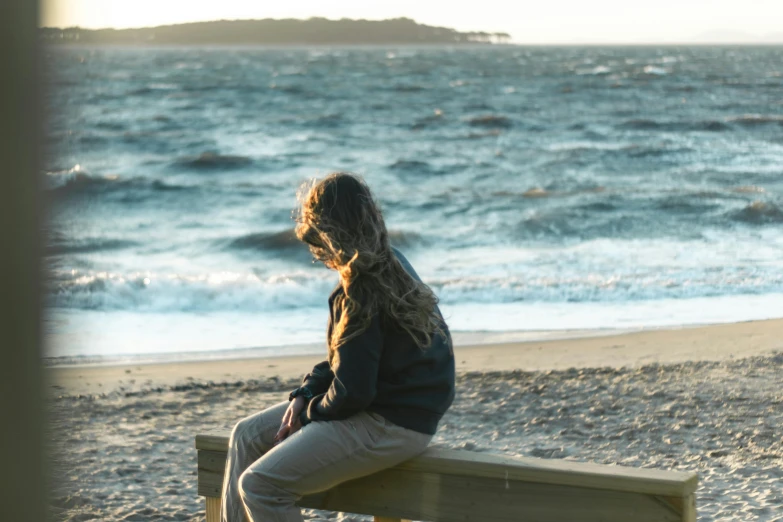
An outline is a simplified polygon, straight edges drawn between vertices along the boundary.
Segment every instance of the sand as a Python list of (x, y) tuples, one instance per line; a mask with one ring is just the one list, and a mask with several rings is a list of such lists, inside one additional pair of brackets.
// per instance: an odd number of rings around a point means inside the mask
[[(602, 367), (636, 367), (651, 363), (667, 364), (689, 361), (718, 361), (772, 353), (776, 350), (783, 350), (783, 319), (776, 319), (706, 326), (660, 329), (610, 335), (580, 331), (583, 337), (524, 342), (487, 342), (504, 336), (493, 333), (454, 334), (458, 372), (473, 371), (498, 371), (518, 369), (536, 371)], [(134, 391), (195, 381), (204, 382), (242, 381), (250, 379), (262, 379), (274, 376), (284, 380), (299, 378), (317, 363), (325, 359), (325, 348), (322, 355), (141, 364), (61, 366), (46, 369), (51, 390), (71, 395), (105, 393), (116, 390)], [(460, 338), (471, 340), (470, 344), (459, 345)]]
[[(698, 493), (699, 520), (783, 520), (783, 319), (534, 342), (457, 346), (458, 388), (454, 405), (444, 419), (433, 443), (443, 447), (519, 455), (695, 471), (701, 475)], [(57, 367), (48, 369), (52, 442), (55, 450), (52, 506), (58, 520), (204, 520), (203, 499), (196, 496), (194, 434), (202, 430), (229, 427), (239, 419), (284, 399), (306, 371), (324, 357), (290, 357), (127, 366)], [(305, 511), (311, 520), (367, 520), (362, 517)]]

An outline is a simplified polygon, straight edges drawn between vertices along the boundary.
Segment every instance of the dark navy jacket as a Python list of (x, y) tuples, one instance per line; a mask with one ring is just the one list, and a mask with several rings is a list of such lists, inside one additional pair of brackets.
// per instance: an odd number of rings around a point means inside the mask
[[(397, 425), (427, 434), (434, 434), (441, 418), (454, 400), (455, 366), (451, 337), (445, 321), (441, 324), (446, 336), (433, 335), (431, 345), (422, 350), (408, 333), (389, 318), (379, 314), (374, 316), (369, 327), (362, 333), (330, 352), (329, 360), (319, 363), (304, 377), (302, 386), (308, 388), (314, 396), (300, 416), (303, 425), (313, 421), (327, 421), (344, 419), (364, 410), (377, 413)], [(339, 284), (329, 297), (329, 335), (341, 312), (333, 307), (334, 300), (343, 290)], [(417, 280), (422, 281), (399, 250), (392, 248), (394, 253), (406, 271)]]

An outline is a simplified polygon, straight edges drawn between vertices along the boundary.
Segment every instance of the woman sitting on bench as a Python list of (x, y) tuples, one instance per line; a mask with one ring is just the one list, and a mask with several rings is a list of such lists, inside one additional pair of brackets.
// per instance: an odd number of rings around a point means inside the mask
[(455, 369), (451, 337), (437, 305), (437, 298), (398, 250), (390, 245), (383, 217), (367, 185), (356, 176), (335, 172), (301, 191), (296, 230), (297, 237), (308, 245), (314, 257), (339, 274), (339, 283), (328, 298), (330, 315), (327, 329), (328, 359), (316, 365), (304, 378), (302, 386), (291, 392), (289, 400), (239, 421), (231, 433), (222, 496), (221, 521), (240, 522), (246, 517), (253, 522), (292, 521), (303, 520), (296, 502), (301, 496), (327, 490), (340, 483), (389, 468), (424, 451), (454, 397)]

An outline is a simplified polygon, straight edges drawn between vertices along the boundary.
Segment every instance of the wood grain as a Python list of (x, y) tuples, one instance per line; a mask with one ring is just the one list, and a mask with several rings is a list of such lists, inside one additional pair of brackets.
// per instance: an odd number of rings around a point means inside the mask
[[(698, 478), (696, 474), (531, 458), (521, 458), (462, 451), (429, 449), (422, 455), (389, 469), (355, 480), (343, 483), (328, 491), (306, 496), (297, 503), (300, 507), (372, 515), (377, 522), (403, 522), (407, 520), (423, 520), (433, 522), (513, 522), (524, 520), (543, 522), (569, 520), (584, 522), (616, 522), (632, 520), (636, 522), (696, 522), (695, 492)], [(214, 433), (197, 436), (198, 460), (198, 494), (207, 497), (220, 497), (226, 458), (227, 438), (225, 434)]]
[[(549, 459), (514, 457), (472, 452), (440, 449), (429, 449), (421, 455), (398, 465), (397, 469), (461, 476), (516, 480), (557, 485), (566, 485), (663, 496), (684, 497), (695, 492), (698, 484), (698, 476), (694, 473), (614, 466)], [(196, 446), (199, 450), (218, 451), (227, 449), (227, 436), (214, 434), (197, 437)]]
[(207, 497), (206, 500), (206, 522), (220, 522), (220, 518), (221, 498)]
[[(370, 476), (344, 483), (327, 492), (306, 496), (297, 504), (301, 507), (434, 522), (458, 520), (462, 521), (481, 520), (489, 522), (509, 522), (519, 520), (578, 520), (585, 522), (633, 520), (640, 522), (682, 521), (684, 514), (676, 509), (676, 502), (666, 502), (657, 497), (639, 493), (604, 490), (566, 485), (541, 484), (524, 481), (448, 475), (393, 468)], [(200, 468), (198, 478), (198, 494), (206, 496), (220, 496), (223, 473)], [(200, 458), (201, 462), (216, 463), (215, 458)]]

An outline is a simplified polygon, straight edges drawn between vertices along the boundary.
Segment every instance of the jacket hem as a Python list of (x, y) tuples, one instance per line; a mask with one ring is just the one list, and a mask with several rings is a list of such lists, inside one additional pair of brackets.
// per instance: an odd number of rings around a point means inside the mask
[(379, 414), (389, 421), (401, 427), (429, 435), (435, 435), (439, 422), (443, 415), (438, 413), (425, 410), (409, 409), (401, 410), (397, 408), (385, 408), (381, 406), (372, 405), (366, 410)]

